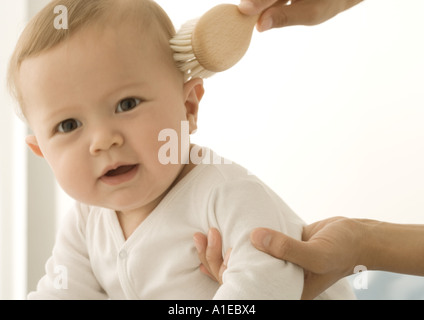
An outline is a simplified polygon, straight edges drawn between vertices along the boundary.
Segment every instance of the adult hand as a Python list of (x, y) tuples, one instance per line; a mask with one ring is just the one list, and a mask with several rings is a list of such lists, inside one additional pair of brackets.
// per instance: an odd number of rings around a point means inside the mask
[(222, 241), (221, 236), (218, 230), (214, 228), (211, 228), (208, 233), (207, 237), (201, 233), (194, 234), (193, 239), (198, 253), (199, 259), (201, 263), (200, 268), (201, 271), (212, 279), (222, 284), (223, 282), (222, 278), (224, 270), (226, 270), (229, 257), (230, 257), (231, 249), (228, 249), (223, 259), (222, 254)]
[[(396, 224), (366, 219), (352, 219), (340, 217), (334, 217), (305, 226), (303, 230), (302, 241), (296, 240), (281, 233), (270, 229), (258, 228), (251, 232), (251, 242), (258, 249), (281, 259), (297, 264), (305, 270), (305, 281), (302, 299), (313, 299), (341, 278), (351, 274), (356, 266), (363, 265), (369, 270), (380, 270), (411, 275), (424, 276), (424, 225)], [(215, 229), (209, 233), (209, 237), (202, 236), (204, 241), (200, 246), (203, 246), (199, 252), (199, 257), (202, 261), (204, 270), (212, 270), (209, 274), (212, 278), (222, 283), (222, 274), (227, 267), (221, 256), (221, 240), (219, 232)], [(227, 251), (225, 262), (229, 259)], [(205, 256), (208, 249), (208, 257)], [(212, 242), (210, 247), (208, 241)]]
[[(251, 242), (256, 248), (269, 254), (279, 259), (286, 260), (299, 265), (305, 270), (305, 280), (302, 299), (313, 299), (340, 279), (352, 273), (360, 258), (362, 245), (362, 224), (357, 220), (340, 217), (334, 217), (305, 226), (303, 230), (302, 241), (298, 241), (275, 230), (260, 228), (254, 230), (251, 234)], [(227, 263), (230, 256), (229, 250), (223, 260), (222, 255), (222, 243), (219, 231), (211, 228), (207, 237), (199, 232), (194, 235), (194, 239), (201, 263), (200, 270), (214, 280), (222, 284), (222, 276), (227, 267)]]
[(316, 25), (321, 23), (354, 6), (364, 0), (361, 0), (278, 0), (241, 0), (239, 8), (242, 13), (249, 15), (254, 15), (262, 13), (257, 25), (258, 31), (262, 32), (274, 28), (296, 25)]
[(304, 290), (303, 288), (302, 299), (313, 299), (339, 280), (352, 273), (355, 266), (360, 264), (359, 261), (361, 259), (362, 224), (357, 220), (340, 217), (334, 217), (305, 226), (303, 230), (302, 241), (296, 240), (288, 236), (274, 230), (259, 228), (254, 230), (251, 235), (252, 244), (258, 249), (272, 255), (277, 258), (289, 261), (298, 265), (304, 269), (305, 277)]

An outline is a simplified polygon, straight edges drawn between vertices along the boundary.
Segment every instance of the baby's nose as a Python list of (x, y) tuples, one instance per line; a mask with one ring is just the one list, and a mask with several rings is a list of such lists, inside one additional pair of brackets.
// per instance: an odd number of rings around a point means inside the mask
[(107, 151), (114, 147), (119, 147), (123, 145), (124, 139), (122, 134), (117, 131), (108, 129), (106, 125), (102, 127), (95, 132), (91, 141), (90, 148), (90, 152), (92, 155), (96, 155), (103, 151)]

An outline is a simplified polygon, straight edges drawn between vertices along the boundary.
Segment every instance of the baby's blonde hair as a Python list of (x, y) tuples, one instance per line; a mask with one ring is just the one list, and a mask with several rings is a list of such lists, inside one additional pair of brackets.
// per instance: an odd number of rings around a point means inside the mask
[[(16, 113), (21, 119), (26, 122), (24, 111), (24, 101), (18, 85), (18, 78), (21, 65), (24, 60), (38, 55), (60, 44), (83, 28), (90, 26), (96, 26), (101, 28), (107, 25), (118, 25), (122, 23), (131, 23), (142, 31), (152, 30), (156, 32), (154, 38), (163, 49), (168, 51), (172, 60), (172, 52), (169, 46), (169, 41), (175, 34), (174, 26), (165, 11), (156, 3), (152, 0), (53, 0), (40, 11), (28, 24), (21, 35), (9, 63), (7, 81), (9, 92), (17, 100)], [(68, 29), (55, 29), (55, 18), (59, 15), (54, 13), (54, 9), (60, 5), (66, 7), (67, 11)]]

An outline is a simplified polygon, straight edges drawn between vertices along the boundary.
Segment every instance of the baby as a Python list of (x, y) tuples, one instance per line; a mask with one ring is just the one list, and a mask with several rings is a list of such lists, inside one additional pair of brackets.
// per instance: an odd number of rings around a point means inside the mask
[[(51, 2), (31, 21), (22, 34), (10, 63), (9, 84), (20, 106), (19, 113), (34, 133), (25, 140), (33, 152), (47, 160), (61, 186), (76, 202), (60, 229), (52, 254), (46, 265), (46, 275), (40, 280), (36, 291), (29, 294), (30, 299), (300, 299), (303, 286), (303, 271), (298, 266), (278, 260), (254, 248), (249, 242), (249, 233), (256, 227), (274, 228), (297, 238), (301, 237), (303, 223), (282, 200), (258, 179), (236, 164), (212, 164), (208, 155), (213, 151), (184, 143), (179, 146), (178, 162), (164, 161), (163, 139), (159, 139), (164, 130), (176, 132), (181, 139), (182, 124), (191, 133), (197, 129), (198, 106), (204, 92), (202, 79), (197, 78), (184, 82), (184, 77), (175, 65), (169, 43), (175, 31), (167, 15), (155, 2), (148, 0), (62, 0)], [(202, 274), (192, 236), (197, 232), (206, 233), (213, 226), (222, 233), (224, 250), (232, 247), (232, 253), (221, 285)], [(346, 282), (340, 282), (322, 294), (321, 298), (349, 299), (355, 297)], [(59, 3), (68, 9), (68, 29), (56, 29), (54, 9)], [(66, 283), (59, 283), (57, 269), (66, 271)], [(193, 157), (204, 161), (191, 161)]]

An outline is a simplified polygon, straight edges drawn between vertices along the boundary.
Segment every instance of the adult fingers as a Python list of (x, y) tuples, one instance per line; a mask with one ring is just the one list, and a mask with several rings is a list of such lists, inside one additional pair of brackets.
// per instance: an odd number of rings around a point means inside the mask
[(311, 1), (307, 0), (302, 0), (288, 5), (284, 2), (278, 2), (276, 3), (268, 9), (264, 11), (258, 22), (258, 30), (262, 32), (274, 28), (278, 28), (295, 25), (314, 25), (327, 20), (323, 16), (322, 9), (323, 11), (322, 5), (320, 0), (315, 0)]
[(255, 15), (260, 13), (278, 1), (279, 0), (241, 0), (241, 2), (239, 5), (239, 10), (243, 13), (247, 15)]
[(211, 228), (208, 233), (208, 244), (206, 250), (206, 259), (209, 266), (209, 270), (219, 282), (219, 273), (221, 266), (223, 262), (222, 251), (222, 239), (220, 234), (218, 230), (214, 228)]
[(226, 252), (223, 262), (219, 270), (219, 275), (218, 273), (219, 279), (218, 278), (219, 282), (221, 285), (223, 282), (223, 274), (227, 268), (231, 253), (232, 249), (230, 247)]
[(210, 277), (214, 280), (222, 283), (222, 275), (220, 277), (220, 272), (223, 273), (225, 269), (221, 272), (222, 264), (223, 266), (222, 249), (222, 242), (220, 234), (218, 230), (213, 228), (209, 230), (207, 238), (203, 233), (198, 233), (194, 234), (193, 238), (198, 254), (199, 259), (201, 263), (200, 268), (202, 272)]
[(326, 268), (319, 264), (323, 259), (320, 250), (307, 242), (299, 241), (277, 231), (265, 228), (257, 228), (251, 232), (251, 242), (256, 248), (282, 260), (285, 260), (296, 264), (300, 266), (304, 269), (310, 270), (314, 272), (317, 270), (321, 270)]
[(262, 32), (274, 28), (296, 25), (308, 25), (306, 26), (316, 25), (328, 20), (341, 12), (346, 10), (363, 1), (364, 0), (300, 0), (294, 1), (292, 0), (290, 5), (287, 5), (287, 1), (279, 1), (263, 12), (258, 22), (258, 30)]
[(198, 255), (199, 259), (201, 263), (201, 269), (203, 268), (202, 272), (203, 272), (205, 268), (209, 273), (208, 268), (208, 267), (204, 266), (207, 265), (206, 255), (207, 241), (207, 237), (203, 234), (199, 232), (200, 233), (196, 233), (193, 235), (193, 239)]

